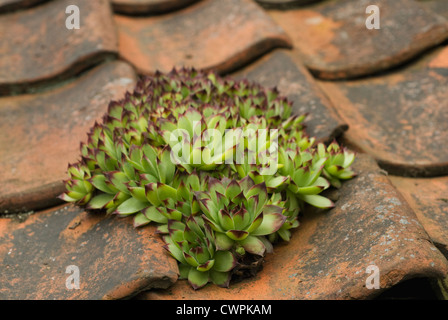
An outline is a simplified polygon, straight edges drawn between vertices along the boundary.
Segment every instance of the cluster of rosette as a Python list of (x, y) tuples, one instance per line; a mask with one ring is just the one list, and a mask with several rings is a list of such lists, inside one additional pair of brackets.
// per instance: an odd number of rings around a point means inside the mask
[[(110, 104), (101, 124), (96, 123), (88, 134), (87, 142), (81, 144), (81, 160), (68, 167), (69, 178), (65, 183), (67, 191), (59, 197), (93, 211), (103, 211), (123, 217), (133, 215), (136, 228), (151, 223), (156, 224), (169, 252), (179, 263), (180, 276), (187, 279), (196, 290), (211, 281), (220, 286), (228, 286), (235, 268), (248, 255), (262, 257), (273, 250), (273, 243), (281, 240), (290, 241), (291, 230), (299, 226), (298, 216), (307, 205), (329, 209), (335, 204), (320, 193), (331, 187), (340, 188), (342, 180), (350, 179), (355, 175), (351, 168), (355, 154), (333, 142), (328, 147), (307, 136), (302, 123), (305, 117), (292, 114), (292, 104), (274, 89), (266, 89), (254, 83), (221, 78), (212, 73), (199, 72), (193, 69), (182, 69), (141, 79), (133, 93), (127, 93), (124, 99)], [(265, 170), (275, 165), (275, 170)], [(247, 156), (237, 159), (238, 154)], [(263, 131), (265, 140), (260, 140)], [(267, 154), (270, 161), (264, 161)]]

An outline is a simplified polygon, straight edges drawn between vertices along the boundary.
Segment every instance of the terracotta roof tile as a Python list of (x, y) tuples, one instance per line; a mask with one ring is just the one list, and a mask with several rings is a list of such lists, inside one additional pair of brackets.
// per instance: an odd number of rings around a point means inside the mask
[[(166, 290), (147, 292), (141, 295), (139, 299), (210, 299), (218, 300), (227, 299), (265, 299), (269, 300), (284, 299), (359, 299), (372, 298), (385, 289), (393, 286), (402, 280), (414, 277), (440, 277), (448, 272), (448, 263), (441, 253), (434, 247), (412, 210), (371, 158), (360, 154), (355, 163), (355, 170), (359, 173), (358, 177), (343, 184), (335, 208), (327, 212), (307, 213), (288, 244), (280, 244), (274, 247), (274, 254), (267, 255), (263, 269), (253, 278), (230, 285), (230, 289), (224, 289), (211, 285), (196, 291), (190, 288), (188, 282), (180, 280), (174, 285)], [(369, 275), (366, 270), (369, 265), (378, 266), (380, 274), (380, 290), (366, 289), (366, 280)]]
[(62, 180), (66, 179), (66, 170), (69, 162), (75, 162), (79, 156), (79, 145), (81, 141), (85, 140), (89, 129), (106, 112), (109, 101), (121, 98), (127, 90), (131, 90), (135, 85), (136, 77), (132, 68), (124, 62), (111, 62), (98, 67), (74, 82), (43, 93), (0, 98), (0, 166), (2, 173), (0, 188), (0, 211), (30, 210), (44, 207), (57, 203), (56, 197), (64, 191), (64, 186)]
[[(185, 281), (177, 281), (171, 288), (140, 294), (140, 299), (356, 299), (371, 298), (405, 280), (416, 277), (443, 278), (448, 274), (448, 245), (446, 197), (448, 170), (447, 133), (448, 8), (446, 0), (402, 0), (386, 1), (364, 0), (59, 0), (0, 0), (0, 213), (33, 210), (54, 206), (30, 216), (23, 222), (18, 221), (24, 214), (0, 215), (0, 299), (115, 299), (135, 296), (141, 291), (168, 287), (177, 280), (177, 265), (162, 248), (152, 226), (134, 230), (131, 219), (121, 219), (89, 214), (72, 206), (61, 207), (56, 197), (64, 190), (67, 164), (79, 158), (79, 145), (96, 119), (100, 119), (111, 100), (119, 99), (136, 84), (137, 73), (149, 74), (182, 66), (211, 69), (238, 78), (245, 77), (269, 87), (276, 87), (293, 102), (295, 113), (309, 112), (307, 132), (325, 142), (335, 138), (359, 152), (355, 165), (358, 176), (327, 196), (338, 198), (335, 209), (325, 212), (305, 211), (290, 243), (275, 244), (275, 254), (266, 255), (264, 269), (254, 277), (232, 285), (228, 290), (211, 285), (194, 292)], [(365, 289), (366, 267), (376, 264), (381, 271), (381, 290)], [(81, 290), (67, 290), (65, 267), (76, 264), (81, 270)], [(81, 29), (67, 31), (65, 9), (69, 4), (80, 7)], [(380, 7), (380, 30), (366, 30), (366, 6), (374, 4)], [(406, 178), (401, 176), (439, 176), (431, 178)], [(396, 175), (387, 179), (385, 170)], [(346, 78), (352, 81), (327, 81)]]
[[(56, 82), (73, 75), (99, 62), (116, 55), (118, 50), (116, 33), (111, 14), (109, 1), (105, 0), (63, 0), (49, 2), (31, 9), (0, 15), (0, 32), (2, 40), (0, 44), (0, 93), (16, 93), (30, 90), (30, 86), (44, 82)], [(80, 30), (70, 30), (66, 28), (66, 7), (73, 4), (77, 5), (83, 13)]]
[[(436, 45), (448, 38), (448, 21), (442, 17), (426, 11), (413, 0), (376, 1), (366, 0), (341, 0), (343, 1), (327, 2), (302, 9), (286, 11), (272, 11), (271, 15), (278, 24), (291, 36), (293, 43), (299, 50), (306, 66), (318, 77), (328, 79), (349, 78), (368, 75), (394, 67), (403, 63), (418, 55), (423, 51)], [(381, 7), (380, 14), (380, 30), (368, 30), (365, 24), (368, 16), (365, 12), (368, 5), (377, 5)]]
[(234, 76), (251, 80), (270, 88), (277, 87), (281, 94), (286, 95), (293, 103), (293, 109), (296, 114), (308, 114), (305, 123), (307, 127), (306, 130), (309, 135), (315, 137), (320, 140), (328, 142), (335, 138), (339, 137), (348, 127), (336, 114), (332, 107), (331, 103), (321, 91), (310, 74), (298, 59), (294, 51), (275, 50), (273, 53), (266, 55), (258, 61), (238, 72)]
[(448, 256), (448, 180), (448, 176), (433, 178), (410, 178), (394, 176), (390, 176), (390, 180), (403, 195), (406, 200), (414, 210), (419, 220), (435, 244)]
[[(0, 219), (0, 259), (2, 263), (2, 271), (0, 275), (0, 299), (4, 300), (17, 299), (21, 300), (42, 299), (46, 300), (77, 299), (116, 299), (130, 297), (145, 289), (158, 288), (166, 288), (177, 280), (178, 269), (176, 264), (162, 247), (162, 243), (152, 227), (135, 230), (130, 219), (118, 219), (99, 214), (89, 214), (72, 206), (58, 207), (29, 216), (24, 223), (12, 218)], [(66, 270), (70, 266), (78, 267), (79, 274), (79, 290), (74, 289), (68, 290), (67, 279), (70, 287), (76, 284), (68, 278), (74, 274), (73, 269)]]
[(0, 0), (0, 13), (7, 12), (20, 9), (27, 8), (43, 2), (48, 1), (49, 0)]
[(154, 14), (158, 14), (165, 13), (183, 8), (193, 3), (200, 1), (201, 0), (111, 0), (112, 5), (115, 12), (125, 14), (135, 15)]
[(268, 9), (274, 8), (275, 9), (285, 9), (292, 8), (298, 6), (309, 4), (316, 2), (323, 1), (321, 0), (256, 0), (259, 4)]
[(439, 147), (448, 144), (448, 115), (446, 111), (448, 107), (447, 75), (448, 65), (448, 48), (445, 48), (425, 63), (420, 63), (414, 67), (384, 76), (355, 81), (341, 82), (321, 82), (322, 87), (333, 102), (341, 117), (350, 126), (345, 136), (348, 141), (375, 157), (385, 169), (394, 174), (413, 176), (430, 176), (448, 174), (448, 149)]
[(448, 18), (448, 2), (444, 0), (419, 0), (421, 5), (431, 11), (446, 18)]
[(119, 33), (120, 55), (135, 66), (140, 73), (151, 74), (157, 70), (165, 72), (169, 71), (174, 67), (193, 66), (198, 69), (216, 69), (221, 73), (231, 71), (275, 47), (284, 47), (289, 46), (289, 41), (286, 35), (269, 17), (266, 13), (250, 0), (207, 0), (176, 13), (157, 17), (135, 18), (120, 16), (115, 16)]

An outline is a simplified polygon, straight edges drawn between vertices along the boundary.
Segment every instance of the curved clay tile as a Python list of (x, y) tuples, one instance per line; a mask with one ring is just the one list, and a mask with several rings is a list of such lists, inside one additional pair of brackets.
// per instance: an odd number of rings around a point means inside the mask
[(42, 3), (50, 0), (0, 0), (0, 13), (2, 13), (16, 10), (23, 9)]
[(292, 8), (297, 6), (306, 5), (316, 2), (323, 1), (321, 0), (256, 0), (259, 4), (268, 9), (285, 9)]
[[(448, 21), (442, 17), (425, 10), (414, 0), (375, 1), (369, 0), (343, 0), (327, 2), (297, 10), (283, 11), (272, 11), (271, 15), (278, 24), (291, 36), (294, 45), (300, 52), (305, 65), (318, 77), (325, 79), (342, 79), (370, 75), (399, 65), (413, 58), (428, 48), (434, 47), (448, 38)], [(379, 9), (379, 15), (380, 29), (368, 29), (365, 22), (369, 16), (366, 12), (366, 8), (371, 5), (377, 5)]]
[(113, 9), (116, 13), (135, 15), (150, 14), (159, 14), (177, 10), (185, 7), (200, 0), (111, 0), (111, 2)]
[(441, 15), (448, 19), (448, 2), (444, 0), (420, 0), (420, 4), (424, 7), (425, 7), (429, 10), (439, 15)]
[(411, 176), (431, 176), (448, 174), (448, 149), (442, 146), (448, 145), (448, 89), (448, 48), (446, 47), (428, 61), (421, 61), (416, 65), (384, 76), (354, 81), (342, 82), (320, 82), (327, 95), (332, 101), (340, 116), (349, 126), (349, 130), (345, 133), (345, 137), (350, 143), (375, 157), (382, 167), (392, 174)]
[(297, 58), (294, 51), (276, 50), (272, 53), (268, 54), (255, 63), (250, 65), (239, 72), (235, 76), (257, 82), (266, 87), (277, 87), (280, 93), (288, 97), (293, 103), (293, 109), (296, 114), (308, 114), (305, 121), (307, 133), (321, 141), (328, 142), (341, 135), (348, 127), (336, 114), (332, 108), (331, 103), (321, 91), (313, 78), (308, 71)]
[[(432, 243), (410, 207), (370, 157), (360, 154), (354, 164), (354, 168), (359, 176), (342, 184), (335, 209), (325, 212), (305, 212), (301, 224), (292, 236), (290, 243), (281, 243), (274, 246), (274, 253), (266, 255), (263, 269), (254, 277), (230, 285), (230, 289), (224, 289), (211, 284), (195, 292), (185, 280), (180, 280), (173, 286), (165, 290), (144, 293), (138, 298), (145, 299), (181, 299), (192, 300), (201, 299), (224, 300), (229, 299), (266, 300), (289, 299), (297, 300), (308, 299), (366, 299), (371, 298), (402, 281), (416, 277), (443, 278), (448, 272), (448, 262)], [(372, 271), (368, 266), (376, 266), (379, 273), (379, 289), (369, 289), (365, 286)]]
[(414, 210), (419, 220), (437, 247), (448, 257), (448, 177), (424, 178), (410, 178), (394, 176), (390, 176), (390, 180), (402, 194), (410, 205)]
[(289, 46), (289, 40), (283, 31), (260, 7), (250, 0), (206, 0), (186, 9), (172, 14), (154, 17), (138, 18), (115, 16), (115, 20), (118, 26), (120, 55), (135, 66), (141, 74), (152, 74), (157, 70), (168, 73), (173, 67), (192, 66), (198, 69), (216, 69), (222, 73), (232, 71), (273, 48)]
[[(109, 2), (105, 0), (62, 0), (60, 1), (51, 1), (35, 8), (2, 15), (0, 17), (0, 93), (15, 93), (28, 90), (35, 85), (47, 82), (56, 82), (75, 74), (112, 56), (117, 54), (117, 39)], [(78, 6), (80, 13), (80, 29), (66, 29), (66, 19), (70, 17), (70, 13), (66, 14), (66, 8), (70, 5)]]
[(77, 161), (79, 154), (79, 142), (86, 140), (86, 133), (96, 120), (100, 120), (102, 115), (106, 112), (110, 100), (122, 98), (127, 90), (131, 90), (135, 85), (136, 77), (132, 68), (124, 62), (110, 62), (96, 68), (75, 81), (62, 87), (43, 93), (0, 98), (0, 169), (1, 174), (0, 195), (0, 212), (4, 212), (32, 210), (52, 205), (59, 201), (55, 198), (65, 190), (62, 180), (67, 178), (66, 171), (68, 163)]
[[(2, 263), (2, 271), (0, 275), (0, 300), (89, 300), (129, 298), (143, 290), (168, 287), (177, 280), (178, 269), (175, 260), (170, 257), (163, 248), (163, 242), (155, 233), (155, 227), (134, 229), (131, 219), (119, 219), (101, 214), (89, 214), (73, 205), (57, 207), (31, 215), (22, 223), (13, 218), (0, 218), (0, 259)], [(79, 273), (79, 290), (70, 289), (77, 284), (73, 278)]]

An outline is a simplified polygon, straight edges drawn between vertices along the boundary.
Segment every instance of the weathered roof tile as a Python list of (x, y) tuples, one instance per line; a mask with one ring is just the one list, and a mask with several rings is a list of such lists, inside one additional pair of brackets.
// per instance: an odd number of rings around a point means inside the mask
[[(63, 192), (67, 163), (78, 160), (79, 148), (93, 122), (105, 113), (109, 101), (119, 99), (136, 84), (134, 68), (124, 62), (105, 62), (116, 57), (129, 61), (142, 75), (184, 66), (211, 69), (256, 81), (267, 87), (276, 87), (293, 102), (296, 113), (309, 112), (307, 132), (325, 142), (342, 134), (350, 126), (342, 141), (362, 152), (367, 152), (385, 169), (397, 175), (420, 176), (448, 175), (447, 132), (447, 102), (448, 48), (444, 47), (405, 67), (395, 68), (448, 39), (447, 0), (413, 1), (342, 0), (336, 1), (299, 0), (0, 0), (0, 95), (11, 95), (0, 98), (0, 213), (35, 210), (59, 204), (56, 196)], [(71, 205), (55, 207), (32, 215), (20, 223), (21, 215), (0, 216), (0, 299), (116, 299), (132, 297), (141, 292), (158, 288), (163, 290), (141, 293), (139, 299), (356, 299), (371, 298), (402, 281), (415, 277), (444, 278), (448, 272), (448, 237), (446, 204), (447, 176), (426, 179), (387, 176), (367, 154), (359, 154), (354, 166), (359, 175), (330, 196), (339, 198), (335, 208), (327, 212), (305, 212), (289, 244), (279, 243), (266, 258), (264, 269), (255, 276), (224, 289), (211, 285), (195, 292), (185, 281), (177, 281), (177, 263), (162, 249), (162, 242), (152, 226), (134, 230), (131, 220), (91, 214)], [(68, 5), (78, 5), (81, 15), (81, 30), (68, 30), (65, 26)], [(378, 5), (380, 12), (380, 30), (368, 30), (365, 25), (368, 5)], [(381, 290), (368, 290), (366, 286), (368, 265), (379, 267)], [(81, 290), (68, 290), (66, 268), (71, 265), (79, 267)], [(343, 82), (315, 81), (305, 66), (317, 77), (329, 80), (364, 77), (387, 71), (379, 76)], [(285, 11), (263, 10), (267, 8), (294, 9)]]
[(114, 12), (133, 15), (154, 14), (168, 13), (168, 12), (180, 9), (200, 0), (111, 0)]
[(448, 258), (448, 177), (424, 178), (410, 178), (394, 176), (390, 176), (390, 180), (402, 194), (407, 201), (414, 210), (419, 220), (433, 241)]
[[(300, 52), (305, 65), (318, 77), (326, 79), (342, 79), (368, 75), (397, 66), (415, 57), (426, 49), (433, 47), (448, 38), (448, 21), (442, 17), (425, 10), (414, 0), (377, 1), (368, 0), (343, 0), (323, 3), (298, 10), (282, 11), (274, 11), (270, 12), (275, 21), (290, 35), (294, 45)], [(369, 30), (366, 26), (367, 15), (366, 8), (371, 5), (377, 5), (380, 13), (379, 17), (380, 29)]]
[(281, 28), (275, 24), (265, 12), (251, 0), (206, 0), (173, 14), (154, 17), (140, 18), (120, 16), (114, 16), (119, 32), (120, 55), (135, 66), (140, 73), (147, 74), (152, 74), (156, 71), (168, 72), (174, 67), (188, 67), (193, 66), (198, 69), (217, 69), (220, 73), (230, 72), (275, 47), (286, 47), (290, 45), (288, 38)]
[(408, 69), (402, 69), (384, 76), (354, 81), (340, 82), (320, 82), (327, 95), (332, 101), (342, 119), (349, 125), (349, 129), (345, 134), (345, 138), (354, 145), (375, 157), (384, 169), (396, 175), (417, 176), (430, 176), (448, 174), (448, 149), (440, 147), (448, 144), (448, 112), (448, 92), (446, 88), (448, 84), (447, 72), (448, 68), (448, 47), (446, 47), (428, 61), (418, 63)]
[(444, 0), (419, 0), (419, 2), (422, 6), (435, 13), (443, 16), (448, 19), (448, 2)]
[[(89, 214), (78, 208), (70, 205), (54, 208), (31, 215), (23, 223), (11, 218), (0, 218), (0, 259), (2, 263), (2, 271), (0, 275), (0, 300), (25, 299), (29, 300), (104, 299), (117, 299), (130, 297), (141, 291), (156, 288), (166, 288), (177, 280), (178, 269), (175, 261), (162, 247), (162, 242), (155, 232), (153, 226), (135, 230), (130, 219), (119, 219), (101, 214)], [(79, 270), (79, 289), (71, 289), (76, 283), (73, 277)]]
[(265, 8), (269, 9), (273, 8), (274, 9), (285, 9), (292, 8), (298, 6), (309, 4), (316, 2), (323, 1), (321, 0), (256, 0), (257, 2)]
[(293, 109), (296, 114), (308, 114), (305, 123), (307, 133), (321, 141), (328, 142), (342, 134), (348, 127), (336, 114), (333, 109), (330, 102), (321, 91), (312, 77), (296, 56), (295, 51), (275, 50), (273, 53), (266, 55), (258, 61), (238, 72), (234, 76), (255, 81), (266, 87), (277, 87), (281, 94), (287, 96), (289, 100), (293, 102)]
[[(2, 40), (0, 44), (0, 93), (7, 94), (27, 91), (44, 83), (56, 83), (111, 57), (116, 56), (118, 49), (117, 37), (108, 0), (63, 0), (59, 1), (52, 1), (30, 9), (7, 14), (0, 15), (0, 36)], [(66, 8), (70, 5), (77, 5), (80, 11), (80, 29), (66, 29), (66, 20), (69, 16), (66, 12)]]
[(0, 13), (8, 12), (11, 11), (30, 7), (43, 2), (47, 1), (49, 0), (0, 0)]
[(70, 84), (42, 93), (0, 98), (0, 170), (2, 179), (0, 185), (0, 211), (19, 211), (32, 210), (52, 205), (59, 201), (55, 198), (64, 191), (63, 179), (66, 179), (66, 170), (69, 162), (74, 162), (78, 159), (80, 142), (86, 139), (87, 130), (106, 112), (108, 104), (111, 100), (121, 99), (126, 91), (134, 88), (136, 80), (136, 76), (132, 68), (124, 62), (110, 62), (96, 68)]

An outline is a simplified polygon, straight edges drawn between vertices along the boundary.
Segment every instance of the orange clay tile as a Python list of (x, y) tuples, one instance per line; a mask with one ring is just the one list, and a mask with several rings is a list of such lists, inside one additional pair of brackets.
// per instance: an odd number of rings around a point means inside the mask
[[(30, 216), (22, 223), (13, 218), (0, 218), (0, 261), (2, 261), (0, 279), (0, 299), (47, 300), (87, 299), (91, 300), (128, 298), (143, 290), (155, 288), (166, 288), (177, 280), (178, 269), (176, 263), (162, 247), (163, 244), (153, 227), (133, 229), (132, 219), (120, 219), (114, 216), (107, 217), (99, 213), (91, 214), (71, 205), (56, 207)], [(79, 270), (79, 289), (72, 288), (77, 284), (73, 278)]]
[(448, 177), (426, 178), (410, 178), (390, 176), (390, 180), (402, 194), (410, 205), (414, 210), (419, 220), (433, 241), (448, 258)]
[(141, 74), (152, 74), (157, 70), (164, 72), (170, 71), (174, 67), (194, 67), (198, 69), (215, 69), (222, 73), (232, 71), (273, 48), (290, 46), (288, 38), (280, 27), (276, 25), (264, 11), (251, 0), (204, 0), (183, 10), (167, 15), (142, 18), (115, 16), (115, 20), (118, 28), (120, 55), (135, 66)]
[(445, 0), (420, 0), (420, 4), (424, 7), (430, 10), (439, 15), (441, 15), (448, 19), (448, 2)]
[(448, 84), (448, 46), (435, 54), (432, 53), (430, 61), (420, 62), (415, 66), (379, 77), (347, 82), (320, 82), (327, 95), (332, 101), (342, 119), (349, 125), (349, 129), (345, 134), (345, 138), (352, 144), (370, 154), (378, 160), (381, 166), (392, 174), (410, 176), (430, 176), (448, 174), (448, 149), (443, 147), (448, 144), (448, 92), (447, 88)]
[(309, 135), (315, 137), (319, 140), (328, 142), (342, 134), (348, 128), (346, 124), (342, 122), (333, 109), (330, 102), (321, 91), (310, 74), (297, 58), (294, 51), (276, 50), (274, 52), (265, 56), (236, 74), (235, 76), (257, 82), (268, 88), (277, 87), (280, 93), (288, 97), (293, 103), (293, 109), (296, 114), (302, 114), (307, 113), (308, 115), (305, 121), (306, 130)]
[(298, 6), (310, 4), (316, 2), (323, 1), (321, 0), (255, 0), (266, 9), (286, 9), (293, 8)]
[[(255, 277), (231, 284), (228, 290), (211, 284), (195, 292), (185, 280), (180, 280), (169, 289), (142, 293), (138, 299), (249, 299), (265, 299), (269, 300), (284, 299), (366, 299), (371, 298), (402, 281), (416, 277), (443, 278), (448, 272), (448, 261), (432, 243), (410, 207), (371, 158), (363, 154), (359, 154), (353, 168), (360, 175), (342, 185), (335, 208), (326, 212), (305, 212), (300, 225), (293, 235), (289, 244), (281, 243), (274, 246), (274, 253), (266, 255), (264, 267)], [(378, 267), (380, 289), (368, 289), (365, 284), (373, 271), (365, 272), (370, 265)]]
[(87, 130), (106, 112), (108, 104), (112, 99), (121, 99), (126, 91), (131, 89), (135, 86), (136, 76), (132, 68), (124, 62), (109, 62), (94, 69), (75, 81), (58, 88), (43, 93), (6, 97), (0, 97), (0, 167), (1, 182), (0, 187), (0, 212), (6, 212), (32, 210), (49, 206), (59, 202), (56, 197), (65, 190), (62, 180), (67, 178), (66, 171), (68, 163), (77, 161), (79, 156), (79, 149), (80, 141), (85, 141)]
[(49, 0), (0, 0), (0, 13), (7, 12), (20, 9), (29, 7)]
[(148, 14), (158, 14), (165, 13), (183, 8), (191, 4), (201, 0), (111, 0), (114, 12), (124, 14), (137, 15)]
[[(271, 15), (278, 24), (282, 26), (291, 38), (306, 66), (318, 77), (325, 79), (343, 79), (368, 75), (397, 66), (417, 56), (426, 49), (433, 47), (448, 38), (448, 21), (442, 17), (425, 10), (414, 0), (375, 1), (371, 0), (342, 0), (340, 1), (325, 1), (316, 5), (289, 11), (270, 11)], [(380, 29), (369, 30), (366, 26), (366, 21), (369, 16), (366, 12), (366, 8), (371, 5), (377, 5), (380, 13)]]
[[(40, 86), (46, 83), (59, 82), (62, 78), (66, 78), (117, 54), (118, 49), (116, 32), (108, 0), (62, 0), (48, 2), (30, 9), (2, 15), (0, 17), (0, 93), (7, 94), (29, 91), (35, 86)], [(70, 5), (77, 5), (80, 11), (80, 29), (66, 29), (66, 19), (71, 15), (66, 13), (66, 8)]]

